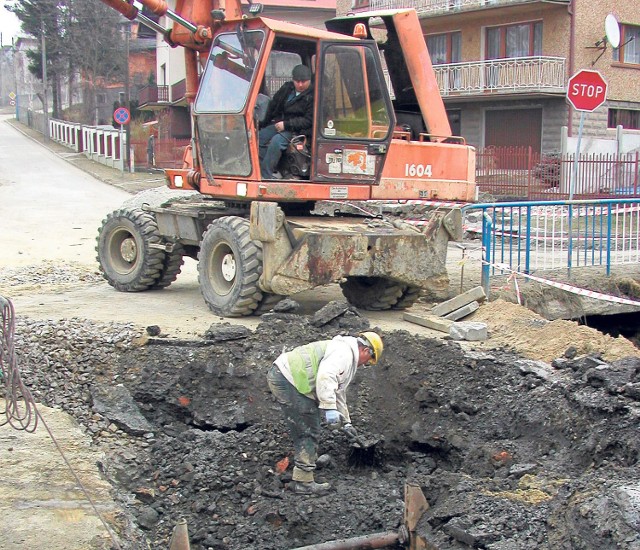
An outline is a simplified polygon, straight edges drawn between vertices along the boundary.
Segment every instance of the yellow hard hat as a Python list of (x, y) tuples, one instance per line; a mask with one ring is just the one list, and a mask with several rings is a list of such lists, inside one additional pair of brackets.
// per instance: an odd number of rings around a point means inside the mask
[(369, 364), (374, 365), (378, 362), (383, 352), (383, 343), (381, 337), (377, 333), (370, 331), (361, 333), (359, 336), (366, 341), (367, 345), (372, 349), (373, 354)]

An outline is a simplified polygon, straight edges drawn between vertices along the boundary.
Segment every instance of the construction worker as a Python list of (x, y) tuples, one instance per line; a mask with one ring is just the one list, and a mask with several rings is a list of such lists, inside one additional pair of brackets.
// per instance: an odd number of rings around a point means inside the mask
[(346, 401), (346, 392), (359, 367), (366, 364), (374, 365), (378, 362), (383, 351), (383, 341), (376, 332), (364, 332), (356, 336), (337, 336), (331, 340), (316, 341), (281, 354), (268, 372), (267, 379), (270, 390), (282, 407), (286, 424), (294, 443), (293, 489), (298, 494), (319, 495), (326, 494), (330, 489), (330, 483), (317, 483), (313, 477), (316, 465), (318, 441), (321, 429), (321, 410), (329, 426), (341, 427), (353, 436), (358, 436), (352, 425)]
[(275, 173), (282, 154), (287, 148), (292, 138), (297, 135), (303, 135), (310, 137), (313, 124), (313, 87), (311, 83), (312, 74), (310, 68), (301, 64), (294, 67), (292, 71), (292, 81), (286, 82), (275, 94), (269, 103), (262, 128), (259, 132), (259, 154), (262, 179), (279, 179)]

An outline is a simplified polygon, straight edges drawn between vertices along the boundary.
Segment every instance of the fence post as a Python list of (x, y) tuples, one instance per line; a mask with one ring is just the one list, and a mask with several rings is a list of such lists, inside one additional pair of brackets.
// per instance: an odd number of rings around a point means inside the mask
[(638, 179), (640, 176), (640, 151), (636, 151), (636, 164), (635, 168), (633, 172), (634, 173), (633, 180), (633, 194), (636, 195), (638, 194)]
[(482, 246), (484, 253), (484, 257), (481, 272), (481, 286), (483, 287), (487, 301), (489, 300), (490, 284), (491, 252), (492, 222), (491, 217), (487, 214), (486, 209), (483, 209), (482, 222)]
[(527, 180), (527, 200), (532, 200), (531, 189), (531, 183), (533, 170), (532, 153), (532, 147), (528, 145), (527, 175), (528, 173)]

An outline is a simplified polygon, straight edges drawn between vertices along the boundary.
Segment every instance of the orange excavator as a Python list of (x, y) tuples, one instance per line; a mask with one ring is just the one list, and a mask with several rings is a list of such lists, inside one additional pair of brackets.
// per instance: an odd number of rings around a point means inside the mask
[[(454, 203), (475, 201), (475, 149), (452, 134), (416, 12), (412, 9), (379, 11), (334, 18), (322, 30), (263, 17), (261, 4), (241, 5), (240, 0), (178, 0), (174, 11), (162, 0), (141, 0), (137, 2), (174, 25), (168, 29), (141, 13), (131, 0), (101, 0), (131, 20), (136, 20), (158, 31), (170, 45), (185, 48), (187, 98), (192, 122), (192, 139), (181, 169), (165, 170), (169, 188), (194, 192), (187, 199), (169, 200), (160, 205), (118, 209), (105, 218), (96, 241), (100, 268), (108, 283), (120, 291), (139, 291), (167, 287), (179, 274), (184, 256), (197, 258), (200, 290), (210, 309), (220, 316), (241, 316), (262, 313), (283, 297), (338, 281), (348, 302), (363, 309), (404, 309), (414, 304), (422, 289), (441, 288), (446, 278), (447, 243), (462, 237), (461, 211)], [(298, 64), (311, 70), (314, 92), (314, 121), (311, 136), (293, 136), (278, 165), (280, 179), (264, 179), (260, 172), (258, 133), (266, 104)], [(437, 201), (439, 205), (422, 228), (379, 214), (381, 203), (413, 200)]]

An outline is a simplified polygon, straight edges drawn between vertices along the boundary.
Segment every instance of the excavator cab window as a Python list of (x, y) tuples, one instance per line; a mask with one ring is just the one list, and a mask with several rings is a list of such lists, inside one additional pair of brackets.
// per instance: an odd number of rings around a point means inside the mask
[(317, 180), (338, 180), (357, 183), (376, 183), (379, 179), (395, 123), (392, 106), (375, 42), (369, 41), (331, 43), (323, 42), (320, 74), (318, 79), (319, 97), (317, 112), (316, 137), (317, 150), (315, 172)]
[(349, 46), (334, 45), (327, 49), (324, 56), (321, 120), (325, 122), (320, 129), (323, 137), (362, 138), (385, 139), (389, 131), (391, 118), (384, 99), (383, 90), (385, 83), (380, 81), (376, 70), (371, 70), (374, 65), (371, 50)]
[(264, 32), (260, 30), (250, 31), (243, 30), (237, 33), (223, 33), (215, 37), (200, 84), (194, 107), (194, 118), (199, 141), (199, 151), (203, 168), (211, 182), (216, 175), (249, 176), (251, 169), (247, 129), (243, 113), (249, 97), (249, 93), (256, 70), (257, 60), (264, 41)]

